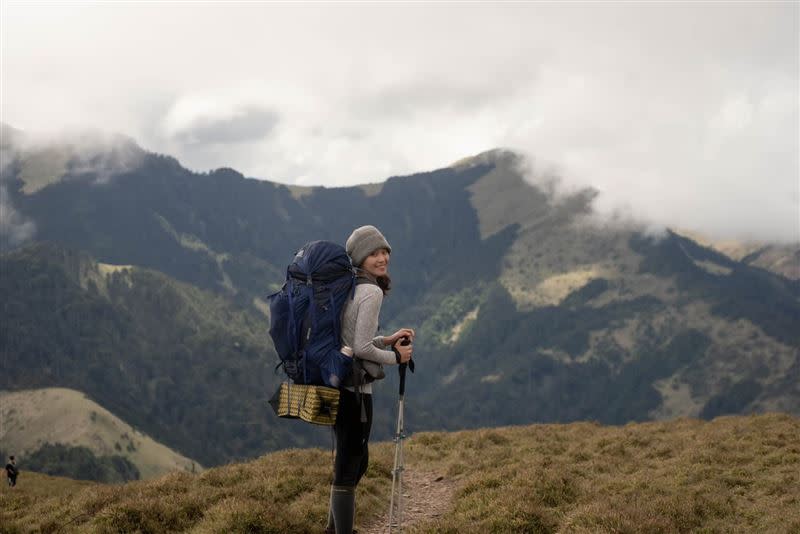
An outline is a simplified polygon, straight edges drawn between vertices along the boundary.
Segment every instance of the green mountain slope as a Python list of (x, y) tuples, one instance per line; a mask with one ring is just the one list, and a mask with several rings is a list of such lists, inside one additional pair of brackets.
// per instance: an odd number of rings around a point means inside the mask
[[(246, 178), (228, 168), (205, 174), (190, 173), (170, 157), (146, 154), (133, 166), (120, 169), (101, 157), (92, 169), (69, 162), (59, 178), (32, 192), (25, 190), (25, 158), (20, 155), (3, 175), (9, 198), (22, 218), (36, 225), (35, 237), (93, 254), (92, 268), (76, 266), (69, 253), (32, 248), (5, 253), (14, 273), (4, 281), (16, 294), (3, 344), (22, 354), (37, 354), (16, 379), (29, 386), (80, 386), (116, 414), (205, 464), (303, 442), (321, 443), (323, 433), (264, 421), (260, 410), (276, 379), (269, 371), (275, 357), (267, 341), (263, 298), (281, 285), (286, 264), (303, 243), (317, 238), (343, 242), (355, 226), (375, 223), (392, 242), (394, 287), (382, 310), (382, 330), (388, 333), (401, 326), (416, 327), (419, 373), (409, 380), (410, 430), (476, 427), (484, 425), (592, 419), (608, 423), (675, 417), (777, 411), (800, 414), (800, 283), (725, 255), (671, 231), (656, 239), (635, 225), (599, 220), (592, 211), (593, 190), (557, 195), (551, 182), (527, 183), (519, 156), (497, 149), (434, 171), (389, 179), (379, 187), (295, 188)], [(393, 432), (395, 377), (376, 387), (375, 437), (386, 438)], [(50, 255), (71, 274), (72, 285), (59, 281), (65, 276), (38, 257)], [(71, 347), (78, 331), (80, 357)], [(55, 332), (41, 341), (32, 332)], [(137, 385), (126, 378), (133, 368)]]
[(272, 369), (273, 353), (265, 338), (263, 317), (236, 308), (220, 297), (146, 269), (99, 264), (85, 253), (76, 253), (54, 244), (36, 243), (0, 257), (3, 323), (0, 336), (5, 361), (1, 388), (11, 390), (59, 386), (85, 391), (92, 399), (138, 429), (207, 466), (284, 445), (305, 443), (302, 426), (276, 425), (265, 403), (278, 379)]

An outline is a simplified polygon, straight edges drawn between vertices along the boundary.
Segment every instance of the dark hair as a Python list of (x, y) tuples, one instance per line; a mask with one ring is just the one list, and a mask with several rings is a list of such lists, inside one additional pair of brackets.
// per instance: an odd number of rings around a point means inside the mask
[(391, 280), (390, 276), (386, 275), (375, 277), (363, 268), (363, 261), (357, 268), (357, 272), (361, 274), (357, 275), (371, 280), (376, 283), (382, 291), (384, 295), (388, 294), (391, 289)]
[(387, 275), (377, 277), (377, 282), (383, 293), (385, 296), (391, 289), (391, 278)]

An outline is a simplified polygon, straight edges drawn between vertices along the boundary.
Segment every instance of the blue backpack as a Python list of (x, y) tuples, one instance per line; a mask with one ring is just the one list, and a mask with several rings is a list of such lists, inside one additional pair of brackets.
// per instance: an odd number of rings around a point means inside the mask
[(269, 333), (273, 341), (285, 372), (294, 383), (339, 387), (352, 372), (352, 358), (341, 353), (341, 316), (347, 299), (353, 297), (355, 286), (355, 271), (344, 247), (328, 241), (312, 241), (303, 246), (297, 253), (287, 269), (286, 281), (281, 290), (268, 296), (271, 318)]

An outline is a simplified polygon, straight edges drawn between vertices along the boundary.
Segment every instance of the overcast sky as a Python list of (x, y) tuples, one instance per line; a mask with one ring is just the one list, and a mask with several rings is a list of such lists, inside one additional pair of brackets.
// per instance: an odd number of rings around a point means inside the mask
[(288, 183), (334, 186), (383, 181), (390, 176), (431, 170), (494, 147), (509, 147), (534, 158), (534, 174), (551, 167), (562, 175), (566, 189), (590, 184), (601, 192), (596, 205), (601, 214), (621, 210), (660, 224), (690, 228), (719, 237), (800, 241), (800, 3), (569, 3), (310, 4), (244, 3), (82, 3), (33, 5), (7, 1), (2, 4), (2, 121), (30, 133), (93, 127), (129, 135), (146, 149), (172, 155), (198, 172), (228, 165), (248, 176)]

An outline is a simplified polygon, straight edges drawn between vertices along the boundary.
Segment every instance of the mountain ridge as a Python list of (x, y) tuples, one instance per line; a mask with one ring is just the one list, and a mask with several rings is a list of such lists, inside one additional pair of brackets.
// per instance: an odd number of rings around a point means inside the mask
[[(266, 333), (265, 295), (281, 287), (287, 263), (302, 244), (315, 238), (342, 242), (352, 228), (364, 224), (378, 225), (393, 245), (393, 289), (382, 308), (382, 333), (410, 325), (418, 331), (420, 362), (427, 371), (414, 377), (408, 402), (416, 430), (470, 428), (486, 424), (596, 420), (609, 424), (679, 416), (704, 416), (777, 410), (800, 414), (800, 343), (794, 327), (800, 319), (800, 283), (729, 257), (671, 231), (652, 237), (642, 227), (594, 218), (592, 189), (568, 193), (529, 184), (514, 153), (489, 151), (442, 169), (389, 179), (375, 187), (311, 188), (298, 195), (285, 185), (248, 179), (228, 168), (204, 174), (192, 173), (167, 156), (147, 156), (140, 167), (99, 183), (94, 173), (70, 175), (29, 195), (21, 191), (22, 181), (12, 172), (3, 180), (17, 212), (37, 225), (37, 239), (51, 241), (59, 252), (36, 251), (37, 243), (2, 253), (20, 309), (5, 308), (4, 315), (37, 317), (29, 328), (49, 331), (58, 293), (46, 288), (70, 268), (70, 255), (87, 254), (86, 271), (64, 294), (72, 309), (109, 310), (99, 314), (105, 329), (70, 314), (70, 326), (117, 348), (58, 359), (66, 376), (97, 388), (98, 376), (120, 381), (111, 369), (120, 359), (156, 386), (129, 394), (125, 418), (140, 427), (150, 421), (149, 433), (206, 465), (286, 446), (315, 443), (320, 437), (263, 417), (243, 396), (262, 399), (278, 378), (265, 373), (277, 363)], [(210, 420), (200, 424), (186, 417), (205, 396), (215, 377), (207, 368), (223, 374), (226, 385), (213, 390), (230, 403), (236, 424), (222, 427), (237, 439), (215, 444)], [(375, 437), (384, 438), (393, 433), (392, 395), (397, 378), (392, 373), (376, 389)], [(134, 406), (135, 394), (152, 402), (169, 398), (177, 404), (167, 417)], [(41, 348), (19, 346), (23, 326), (13, 321), (5, 345), (37, 355)], [(116, 322), (141, 329), (142, 336), (120, 345)], [(247, 359), (228, 348), (241, 337), (247, 339)], [(230, 359), (228, 369), (203, 345), (211, 343)], [(163, 330), (177, 320), (176, 328), (194, 344), (181, 347), (182, 337)], [(76, 386), (72, 383), (37, 383), (33, 374), (26, 377), (28, 386)], [(184, 370), (171, 357), (194, 372), (195, 391), (181, 374)], [(199, 426), (206, 439), (203, 449), (189, 439)], [(56, 258), (44, 272), (35, 269), (48, 254)], [(218, 403), (208, 417), (225, 418)], [(31, 287), (41, 297), (34, 308), (30, 302)], [(227, 321), (239, 326), (235, 332), (216, 323)], [(184, 400), (168, 389), (179, 384)], [(118, 297), (110, 306), (104, 292)], [(206, 313), (188, 313), (199, 305)]]

